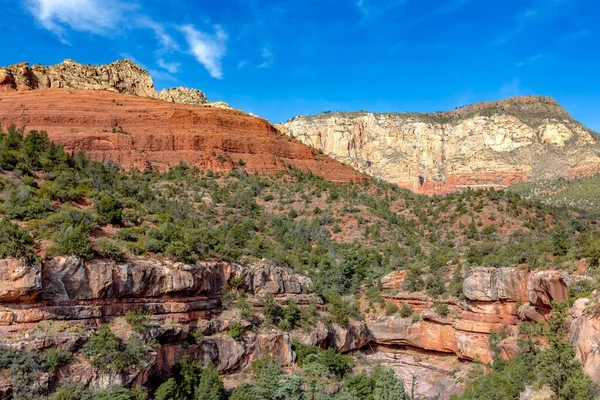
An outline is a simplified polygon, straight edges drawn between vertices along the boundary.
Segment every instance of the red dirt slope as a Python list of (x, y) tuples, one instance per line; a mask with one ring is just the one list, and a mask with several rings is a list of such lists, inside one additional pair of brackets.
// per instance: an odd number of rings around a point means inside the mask
[(0, 123), (5, 127), (11, 123), (31, 129), (46, 130), (52, 140), (63, 145), (67, 151), (83, 150), (94, 160), (115, 162), (126, 168), (132, 167), (165, 170), (182, 162), (200, 169), (225, 172), (242, 165), (250, 173), (273, 173), (285, 170), (288, 164), (303, 170), (308, 170), (330, 181), (364, 180), (365, 176), (303, 144), (279, 133), (268, 121), (238, 111), (178, 104), (105, 91), (65, 89), (38, 90), (0, 93)]

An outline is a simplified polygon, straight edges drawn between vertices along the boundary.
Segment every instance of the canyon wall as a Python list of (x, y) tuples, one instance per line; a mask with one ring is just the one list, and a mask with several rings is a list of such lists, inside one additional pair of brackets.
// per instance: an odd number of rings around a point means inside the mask
[(452, 111), (428, 114), (408, 113), (403, 114), (358, 112), (354, 113), (327, 113), (311, 116), (298, 116), (279, 126), (283, 132), (366, 174), (422, 193), (441, 194), (468, 188), (502, 187), (515, 183), (544, 178), (567, 177), (600, 172), (599, 136), (576, 121), (551, 98), (534, 96), (507, 99), (502, 101), (476, 104)]
[(281, 134), (266, 120), (233, 110), (187, 105), (102, 90), (64, 89), (53, 89), (0, 92), (0, 125), (5, 128), (11, 124), (21, 127), (47, 131), (50, 138), (70, 152), (84, 151), (89, 158), (98, 161), (115, 163), (125, 168), (152, 169), (164, 171), (183, 163), (204, 171), (227, 172), (236, 169), (252, 173), (274, 173), (287, 170), (289, 166), (313, 173), (331, 181), (360, 181), (367, 177), (347, 166), (299, 142)]
[[(345, 326), (316, 324), (309, 329), (296, 328), (289, 332), (273, 329), (250, 330), (250, 324), (244, 321), (244, 340), (234, 340), (227, 332), (232, 321), (239, 320), (238, 312), (223, 303), (223, 288), (244, 289), (252, 306), (260, 310), (262, 295), (269, 293), (282, 305), (292, 300), (301, 307), (316, 303), (322, 312), (326, 312), (320, 299), (311, 293), (312, 280), (265, 262), (242, 264), (223, 262), (200, 262), (192, 264), (153, 260), (108, 261), (100, 259), (85, 261), (77, 257), (53, 257), (42, 262), (14, 259), (0, 260), (0, 344), (32, 350), (42, 350), (56, 347), (76, 354), (90, 335), (89, 329), (108, 321), (114, 331), (126, 340), (132, 332), (122, 317), (130, 310), (142, 311), (151, 317), (152, 325), (143, 334), (161, 345), (148, 354), (143, 365), (127, 374), (100, 373), (80, 357), (62, 373), (67, 381), (81, 383), (96, 389), (116, 384), (125, 385), (140, 384), (169, 375), (171, 366), (186, 353), (199, 360), (211, 361), (224, 374), (235, 374), (255, 359), (265, 356), (271, 357), (284, 367), (292, 367), (295, 357), (291, 340), (323, 348), (332, 347), (341, 352), (363, 351), (359, 364), (370, 367), (375, 363), (394, 369), (408, 387), (414, 386), (418, 395), (445, 398), (461, 391), (474, 361), (486, 364), (492, 360), (491, 334), (495, 334), (497, 350), (502, 357), (508, 359), (518, 352), (519, 324), (525, 321), (544, 321), (551, 310), (553, 301), (568, 301), (568, 287), (580, 277), (556, 270), (528, 271), (517, 268), (473, 268), (466, 273), (463, 285), (463, 299), (449, 298), (442, 301), (447, 311), (441, 314), (436, 301), (423, 293), (409, 293), (403, 289), (403, 272), (394, 272), (382, 280), (384, 302), (412, 308), (410, 315), (367, 313), (364, 321), (352, 321)], [(586, 371), (596, 382), (600, 382), (597, 368), (598, 318), (592, 307), (594, 299), (578, 299), (571, 310), (571, 338)], [(189, 338), (195, 330), (202, 333), (202, 341), (189, 343)]]

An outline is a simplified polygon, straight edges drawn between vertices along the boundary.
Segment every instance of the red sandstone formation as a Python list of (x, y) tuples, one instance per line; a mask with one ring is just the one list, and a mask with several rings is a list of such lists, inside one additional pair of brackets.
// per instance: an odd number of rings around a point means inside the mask
[(330, 181), (364, 180), (364, 176), (344, 165), (295, 140), (280, 134), (268, 121), (233, 110), (170, 103), (164, 101), (105, 91), (70, 89), (47, 89), (0, 93), (0, 123), (5, 127), (11, 123), (29, 129), (46, 130), (51, 139), (65, 146), (68, 151), (85, 151), (90, 158), (100, 161), (112, 161), (124, 167), (153, 168), (164, 171), (183, 162), (191, 167), (218, 172), (226, 172), (236, 168), (242, 168), (251, 173), (274, 173), (286, 170), (287, 165), (312, 172)]

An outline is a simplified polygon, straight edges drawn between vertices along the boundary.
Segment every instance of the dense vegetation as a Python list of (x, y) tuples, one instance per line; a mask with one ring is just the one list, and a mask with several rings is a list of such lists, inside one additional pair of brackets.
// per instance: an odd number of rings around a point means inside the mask
[[(555, 394), (557, 400), (584, 400), (595, 399), (600, 393), (589, 377), (584, 373), (580, 363), (575, 360), (575, 350), (568, 342), (568, 330), (564, 324), (568, 309), (567, 303), (555, 304), (548, 324), (532, 329), (531, 325), (523, 325), (521, 329), (525, 337), (520, 344), (520, 350), (517, 356), (506, 362), (497, 353), (494, 361), (491, 372), (476, 379), (470, 384), (462, 395), (455, 398), (457, 400), (501, 400), (518, 399), (521, 392), (528, 386), (534, 390), (548, 389)], [(540, 336), (548, 342), (547, 346), (540, 346)]]
[[(406, 290), (425, 291), (434, 298), (461, 296), (462, 271), (473, 266), (501, 267), (522, 264), (531, 269), (552, 267), (575, 270), (583, 257), (594, 267), (600, 262), (600, 237), (595, 216), (530, 200), (510, 191), (467, 191), (440, 197), (421, 196), (382, 182), (331, 184), (310, 173), (290, 169), (273, 177), (248, 174), (242, 162), (229, 175), (199, 171), (182, 164), (162, 174), (156, 171), (120, 170), (115, 165), (90, 161), (81, 154), (68, 154), (50, 141), (45, 133), (9, 127), (6, 132), (0, 130), (0, 257), (27, 257), (34, 259), (49, 255), (76, 255), (86, 259), (103, 256), (119, 262), (134, 258), (167, 258), (189, 263), (205, 260), (249, 260), (265, 258), (313, 278), (315, 290), (327, 303), (328, 317), (343, 325), (351, 318), (362, 317), (355, 296), (362, 292), (371, 300), (382, 301), (377, 278), (392, 270), (407, 270)], [(246, 373), (247, 381), (231, 393), (226, 392), (215, 368), (181, 359), (172, 378), (158, 386), (153, 396), (157, 399), (355, 399), (379, 400), (406, 399), (403, 386), (391, 371), (376, 368), (357, 372), (351, 357), (296, 344), (297, 365), (292, 374), (286, 374), (271, 360), (257, 360)], [(142, 364), (147, 353), (156, 343), (142, 340), (148, 322), (145, 315), (130, 313), (125, 317), (135, 333), (123, 341), (106, 325), (91, 333), (80, 354), (99, 370), (120, 375)], [(561, 362), (571, 355), (562, 337), (546, 351), (532, 347), (510, 362), (495, 361), (493, 373), (479, 380), (464, 395), (479, 398), (481, 387), (506, 385), (507, 393), (516, 393), (530, 382), (544, 382), (561, 394), (564, 386), (552, 386), (552, 377), (531, 376), (530, 371), (544, 371), (545, 362)], [(146, 392), (120, 389), (92, 393), (76, 385), (40, 390), (31, 383), (48, 370), (46, 361), (27, 354), (27, 366), (35, 373), (16, 385), (30, 399), (55, 391), (54, 399), (144, 399)], [(316, 304), (301, 308), (292, 302), (282, 306), (266, 295), (260, 304), (265, 326), (288, 330), (321, 322), (332, 323), (317, 312)], [(246, 323), (254, 320), (254, 311), (244, 293), (235, 290), (223, 295), (223, 304), (233, 303)], [(242, 340), (247, 326), (236, 320), (227, 329), (233, 339)], [(386, 314), (412, 315), (411, 308), (384, 304)], [(588, 282), (572, 295), (588, 294), (596, 285)], [(433, 308), (440, 315), (448, 314), (448, 306), (436, 301)], [(580, 372), (574, 372), (571, 386), (582, 384)], [(0, 368), (13, 371), (13, 361), (5, 362)], [(581, 368), (573, 364), (562, 366), (577, 371)], [(202, 334), (194, 333), (196, 342), (203, 341)]]
[[(434, 296), (446, 296), (454, 269), (478, 265), (498, 267), (525, 264), (531, 268), (576, 268), (576, 261), (584, 257), (594, 257), (597, 252), (596, 219), (527, 200), (509, 191), (468, 191), (440, 197), (419, 196), (393, 185), (371, 181), (363, 183), (331, 184), (309, 173), (293, 170), (272, 177), (247, 174), (243, 166), (227, 175), (203, 173), (182, 164), (165, 173), (118, 170), (117, 166), (88, 161), (82, 154), (69, 155), (49, 141), (45, 133), (33, 131), (26, 135), (19, 129), (9, 127), (8, 132), (0, 134), (0, 223), (3, 227), (0, 242), (0, 257), (45, 254), (74, 254), (86, 258), (99, 256), (122, 260), (129, 257), (166, 257), (187, 262), (210, 259), (237, 260), (244, 258), (266, 258), (312, 277), (319, 293), (326, 294), (332, 290), (340, 294), (356, 293), (360, 286), (394, 269), (406, 269), (412, 272), (414, 290), (425, 288)], [(52, 244), (40, 248), (40, 238)]]
[(557, 207), (576, 209), (584, 213), (596, 216), (600, 215), (600, 203), (598, 200), (600, 197), (600, 174), (592, 176), (588, 176), (571, 179), (562, 178), (551, 180), (540, 180), (532, 182), (521, 183), (511, 186), (509, 190), (520, 195), (524, 198), (538, 200), (546, 204)]

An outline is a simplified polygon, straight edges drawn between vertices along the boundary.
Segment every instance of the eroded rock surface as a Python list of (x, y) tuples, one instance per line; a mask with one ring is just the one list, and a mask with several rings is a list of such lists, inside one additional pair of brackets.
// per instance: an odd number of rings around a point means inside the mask
[(282, 131), (367, 174), (422, 193), (433, 194), (447, 193), (465, 188), (500, 187), (529, 180), (594, 173), (600, 171), (599, 136), (577, 122), (550, 97), (527, 96), (476, 104), (452, 111), (428, 114), (407, 113), (403, 114), (358, 112), (354, 113), (327, 113), (311, 116), (295, 117), (280, 126)]
[(479, 301), (496, 301), (500, 300), (511, 301), (519, 301), (524, 300), (525, 296), (524, 277), (527, 273), (514, 268), (473, 268), (463, 282), (463, 291), (466, 298), (470, 300)]
[(96, 161), (116, 163), (125, 168), (152, 169), (164, 171), (183, 163), (204, 171), (223, 172), (240, 169), (248, 173), (260, 173), (271, 174), (288, 170), (288, 165), (304, 171), (310, 171), (330, 181), (340, 182), (365, 180), (365, 176), (303, 144), (281, 134), (266, 120), (234, 110), (173, 103), (108, 91), (59, 88), (55, 89), (0, 92), (0, 124), (5, 127), (11, 124), (47, 131), (50, 139), (62, 145), (69, 152), (85, 151), (88, 157)]
[(14, 90), (53, 89), (63, 88), (110, 91), (150, 98), (160, 99), (174, 103), (198, 105), (211, 105), (205, 95), (199, 90), (180, 87), (167, 89), (157, 92), (151, 77), (145, 69), (128, 60), (121, 60), (105, 65), (85, 65), (66, 58), (62, 63), (50, 66), (36, 65), (31, 66), (26, 62), (0, 68), (0, 90), (8, 91)]
[(41, 269), (40, 265), (23, 259), (0, 259), (0, 303), (11, 302), (30, 302), (36, 300), (42, 290)]

